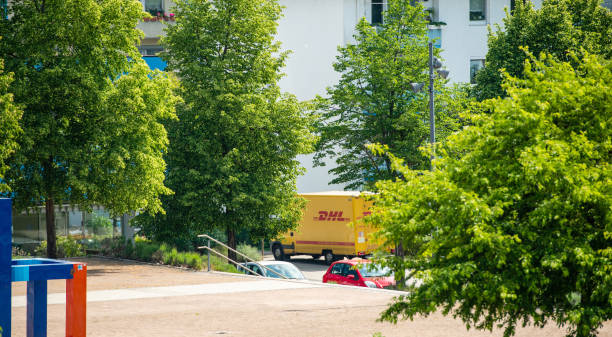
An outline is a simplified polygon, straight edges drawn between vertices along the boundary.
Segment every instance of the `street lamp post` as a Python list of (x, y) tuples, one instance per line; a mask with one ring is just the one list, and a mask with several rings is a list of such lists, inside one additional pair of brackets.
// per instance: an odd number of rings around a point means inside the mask
[[(434, 167), (433, 161), (435, 157), (435, 112), (434, 103), (435, 99), (434, 84), (434, 71), (435, 69), (439, 76), (445, 79), (449, 76), (449, 70), (441, 69), (442, 63), (434, 56), (433, 49), (433, 43), (430, 41), (428, 45), (429, 49), (429, 104), (430, 126), (430, 143), (432, 147), (431, 163), (432, 171)], [(424, 86), (424, 83), (411, 83), (412, 91), (416, 93), (421, 92)]]
[(429, 99), (430, 130), (430, 142), (432, 147), (431, 162), (432, 171), (434, 167), (433, 161), (435, 157), (435, 149), (434, 145), (435, 141), (435, 119), (434, 96), (434, 68), (440, 68), (441, 66), (439, 60), (436, 65), (434, 61), (433, 50), (433, 43), (429, 42)]

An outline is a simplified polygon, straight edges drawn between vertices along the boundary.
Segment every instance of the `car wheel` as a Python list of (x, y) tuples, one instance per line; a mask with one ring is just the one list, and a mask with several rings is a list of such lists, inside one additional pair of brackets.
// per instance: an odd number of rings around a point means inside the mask
[(331, 264), (334, 262), (335, 258), (334, 253), (333, 255), (332, 251), (325, 251), (324, 253), (324, 257), (326, 264), (330, 265)]
[(275, 244), (272, 250), (275, 260), (279, 261), (283, 261), (285, 260), (285, 256), (284, 252), (282, 248), (279, 244)]

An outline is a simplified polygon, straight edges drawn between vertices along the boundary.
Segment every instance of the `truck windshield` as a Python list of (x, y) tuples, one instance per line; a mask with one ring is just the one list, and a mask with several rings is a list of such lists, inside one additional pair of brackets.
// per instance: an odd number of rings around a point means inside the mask
[(359, 270), (360, 274), (365, 278), (370, 277), (383, 277), (390, 276), (392, 275), (392, 271), (387, 267), (381, 267), (370, 264), (364, 264)]

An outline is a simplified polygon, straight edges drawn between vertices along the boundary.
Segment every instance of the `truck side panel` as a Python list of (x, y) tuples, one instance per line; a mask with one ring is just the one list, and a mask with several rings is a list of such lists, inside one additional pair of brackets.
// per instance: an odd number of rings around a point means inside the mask
[[(285, 252), (291, 254), (321, 254), (323, 250), (331, 250), (338, 255), (354, 255), (355, 248), (353, 228), (347, 225), (353, 221), (353, 216), (352, 201), (350, 196), (327, 196), (309, 195), (304, 197), (308, 200), (303, 217), (298, 228), (293, 232), (293, 236), (285, 234), (285, 238), (290, 237), (294, 240), (295, 250), (285, 249)], [(284, 240), (284, 245), (290, 241)]]

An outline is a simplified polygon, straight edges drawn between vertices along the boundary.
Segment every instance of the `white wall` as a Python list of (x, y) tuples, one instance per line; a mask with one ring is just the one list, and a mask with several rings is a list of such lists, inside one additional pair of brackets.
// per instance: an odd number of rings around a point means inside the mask
[[(453, 82), (470, 82), (470, 59), (485, 59), (488, 49), (487, 45), (488, 35), (487, 25), (496, 30), (495, 24), (502, 26), (505, 16), (504, 7), (510, 8), (510, 0), (487, 0), (487, 22), (469, 22), (469, 0), (431, 0), (423, 3), (426, 5), (434, 1), (438, 21), (447, 22), (447, 26), (441, 26), (442, 55), (445, 67), (450, 70), (449, 79)], [(532, 0), (537, 8), (541, 7), (542, 0)]]
[[(294, 94), (301, 100), (311, 100), (317, 95), (325, 95), (327, 87), (334, 85), (339, 80), (339, 76), (333, 69), (332, 65), (337, 54), (337, 46), (344, 44), (344, 0), (280, 0), (280, 4), (284, 6), (283, 12), (284, 16), (279, 22), (278, 33), (278, 40), (282, 42), (282, 50), (291, 50), (285, 69), (286, 76), (280, 81), (281, 90)], [(300, 193), (343, 189), (343, 186), (327, 185), (331, 179), (328, 173), (330, 163), (325, 167), (312, 168), (312, 155), (298, 157), (307, 171), (304, 175), (298, 178), (297, 187)]]

